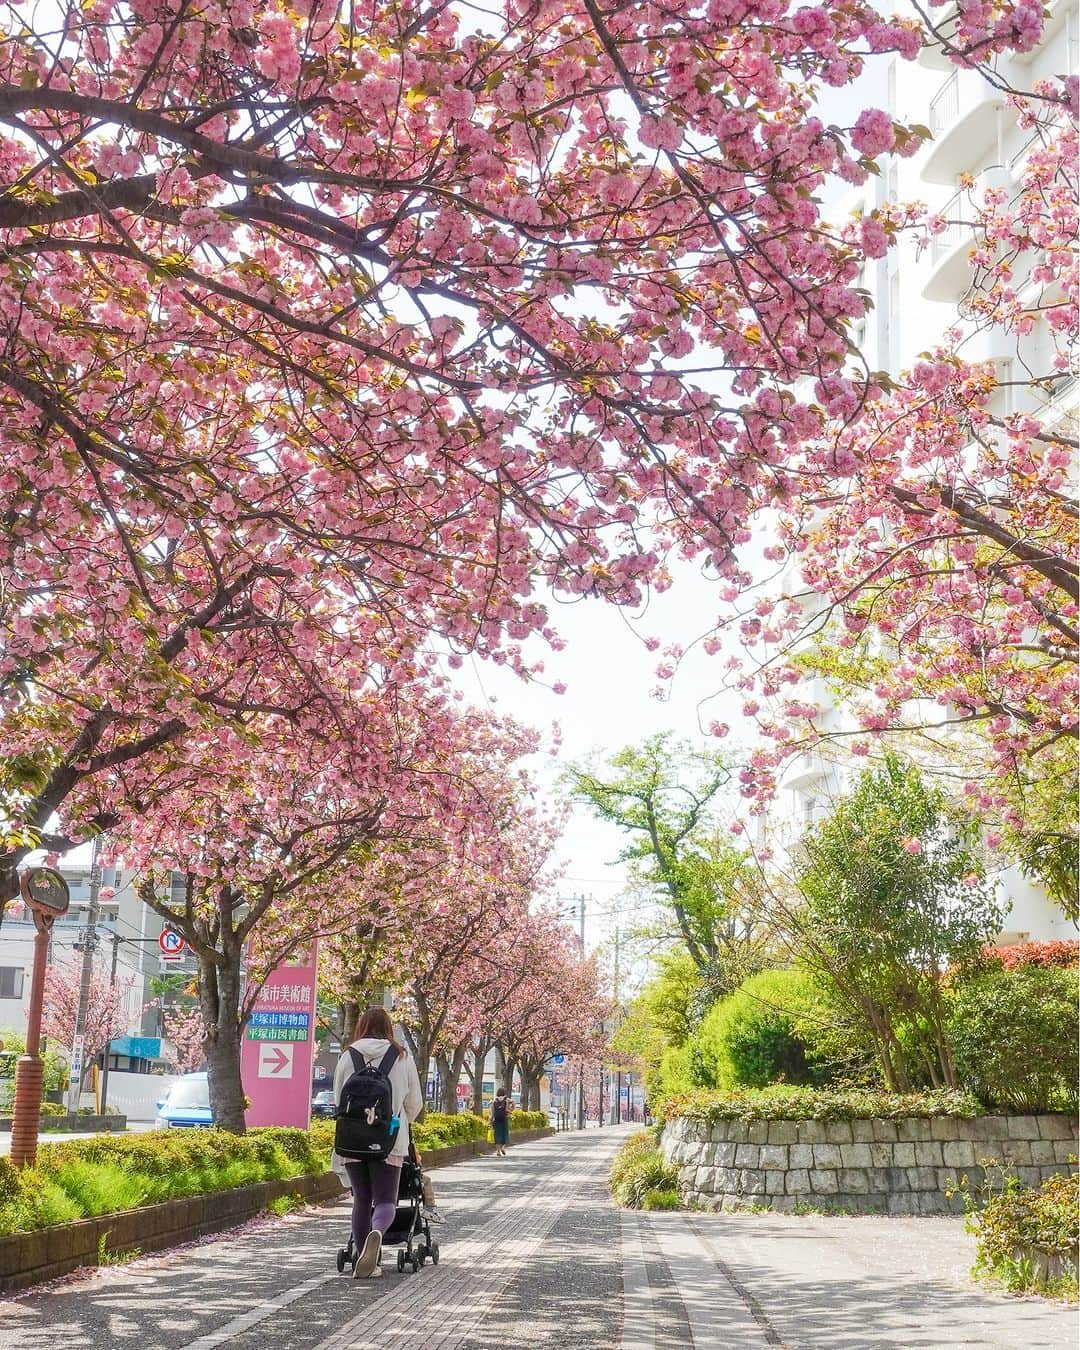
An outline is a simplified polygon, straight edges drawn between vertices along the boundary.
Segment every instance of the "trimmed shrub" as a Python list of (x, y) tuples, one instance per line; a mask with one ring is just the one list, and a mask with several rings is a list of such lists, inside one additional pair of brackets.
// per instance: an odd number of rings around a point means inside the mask
[(1080, 985), (1077, 971), (1052, 965), (1022, 964), (1007, 970), (1001, 966), (980, 969), (956, 982), (951, 995), (948, 1033), (961, 1083), (984, 1103), (1021, 1111), (1070, 1110), (1078, 1104), (1077, 1082), (1080, 1071), (1080, 1038), (1076, 1021)]
[(617, 1203), (627, 1208), (670, 1208), (667, 1202), (654, 1199), (651, 1205), (645, 1204), (648, 1197), (677, 1191), (677, 1169), (663, 1158), (658, 1149), (657, 1132), (651, 1128), (633, 1133), (616, 1154), (609, 1173), (610, 1190)]
[(818, 1085), (829, 1077), (828, 1061), (836, 1056), (829, 1043), (836, 1015), (813, 977), (807, 972), (790, 969), (764, 971), (744, 981), (734, 993), (714, 1005), (690, 1043), (691, 1073), (696, 1086), (724, 1088), (761, 1087), (776, 1081)]
[(869, 1089), (819, 1089), (776, 1085), (760, 1090), (743, 1089), (729, 1092), (701, 1090), (676, 1095), (663, 1104), (663, 1115), (669, 1120), (682, 1117), (701, 1122), (728, 1120), (830, 1120), (881, 1118), (976, 1117), (984, 1112), (976, 1098), (966, 1094), (945, 1090), (905, 1094), (895, 1094)]
[(1007, 970), (1025, 966), (1052, 966), (1066, 968), (1074, 967), (1080, 964), (1080, 939), (1028, 942), (1004, 946), (987, 945), (982, 949), (981, 958), (984, 962), (996, 964)]

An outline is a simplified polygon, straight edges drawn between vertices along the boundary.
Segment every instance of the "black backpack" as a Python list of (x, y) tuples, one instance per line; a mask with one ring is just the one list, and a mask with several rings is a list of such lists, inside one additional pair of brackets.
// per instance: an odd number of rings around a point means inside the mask
[(397, 1122), (393, 1112), (392, 1088), (388, 1076), (400, 1053), (393, 1043), (377, 1066), (369, 1063), (361, 1053), (350, 1047), (348, 1051), (355, 1069), (344, 1084), (337, 1110), (334, 1148), (338, 1155), (347, 1160), (366, 1158), (384, 1159), (391, 1153), (396, 1139)]
[(505, 1097), (496, 1097), (493, 1102), (492, 1109), (493, 1120), (501, 1123), (507, 1120), (508, 1114), (508, 1103), (509, 1099)]

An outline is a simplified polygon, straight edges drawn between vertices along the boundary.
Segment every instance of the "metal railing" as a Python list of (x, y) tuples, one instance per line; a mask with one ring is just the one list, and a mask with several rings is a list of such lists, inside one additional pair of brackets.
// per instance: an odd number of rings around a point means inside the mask
[(959, 72), (954, 72), (944, 83), (931, 101), (929, 112), (929, 123), (932, 134), (937, 137), (955, 123), (959, 116)]
[[(972, 227), (968, 224), (952, 221), (943, 232), (933, 237), (930, 247), (931, 262), (935, 265), (958, 246), (970, 235)], [(956, 216), (962, 210), (963, 194), (958, 191), (937, 214), (946, 219)]]

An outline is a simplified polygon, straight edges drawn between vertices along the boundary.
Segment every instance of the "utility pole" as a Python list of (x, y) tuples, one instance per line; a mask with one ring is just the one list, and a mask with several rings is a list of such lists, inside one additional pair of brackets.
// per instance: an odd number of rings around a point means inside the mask
[(87, 925), (82, 936), (82, 964), (67, 1096), (67, 1111), (73, 1116), (78, 1111), (83, 1065), (83, 1053), (94, 953), (97, 941), (96, 923), (98, 918), (101, 886), (100, 838), (96, 835), (92, 842), (91, 868), (89, 882), (89, 901)]
[[(618, 1028), (620, 1008), (619, 1002), (620, 994), (620, 935), (619, 926), (615, 927), (614, 966), (614, 1018), (616, 1029)], [(621, 1122), (621, 1112), (622, 1072), (620, 1067), (616, 1074), (616, 1090), (612, 1107), (612, 1123), (617, 1124)]]
[[(100, 1114), (104, 1117), (107, 1099), (111, 1037), (106, 1039), (104, 1051), (99, 1103)], [(112, 953), (110, 975), (110, 988), (115, 987), (117, 970), (119, 945), (121, 940), (118, 933), (114, 932), (112, 936)]]
[[(584, 1130), (586, 1121), (583, 1059), (579, 1064), (579, 1073), (577, 1089), (577, 1129)], [(585, 895), (578, 896), (579, 910), (580, 940), (582, 960), (585, 956)]]

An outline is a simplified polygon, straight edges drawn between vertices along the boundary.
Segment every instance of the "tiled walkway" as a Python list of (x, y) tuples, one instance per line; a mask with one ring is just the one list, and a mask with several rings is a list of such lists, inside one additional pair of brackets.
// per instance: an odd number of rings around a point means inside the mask
[(406, 1350), (712, 1350), (920, 1348), (959, 1346), (1059, 1350), (1076, 1345), (1076, 1311), (1037, 1300), (1010, 1299), (980, 1290), (966, 1277), (972, 1251), (961, 1220), (797, 1217), (792, 1215), (622, 1214), (609, 1204), (605, 1182), (611, 1157), (627, 1131), (606, 1129), (519, 1146), (506, 1159), (480, 1158), (432, 1174), (449, 1221), (439, 1233), (444, 1260), (415, 1274), (398, 1274), (392, 1251), (384, 1256), (382, 1280), (353, 1281), (336, 1273), (333, 1256), (346, 1235), (348, 1204), (256, 1224), (193, 1247), (141, 1259), (0, 1302), (0, 1350), (120, 1348), (135, 1350)]

